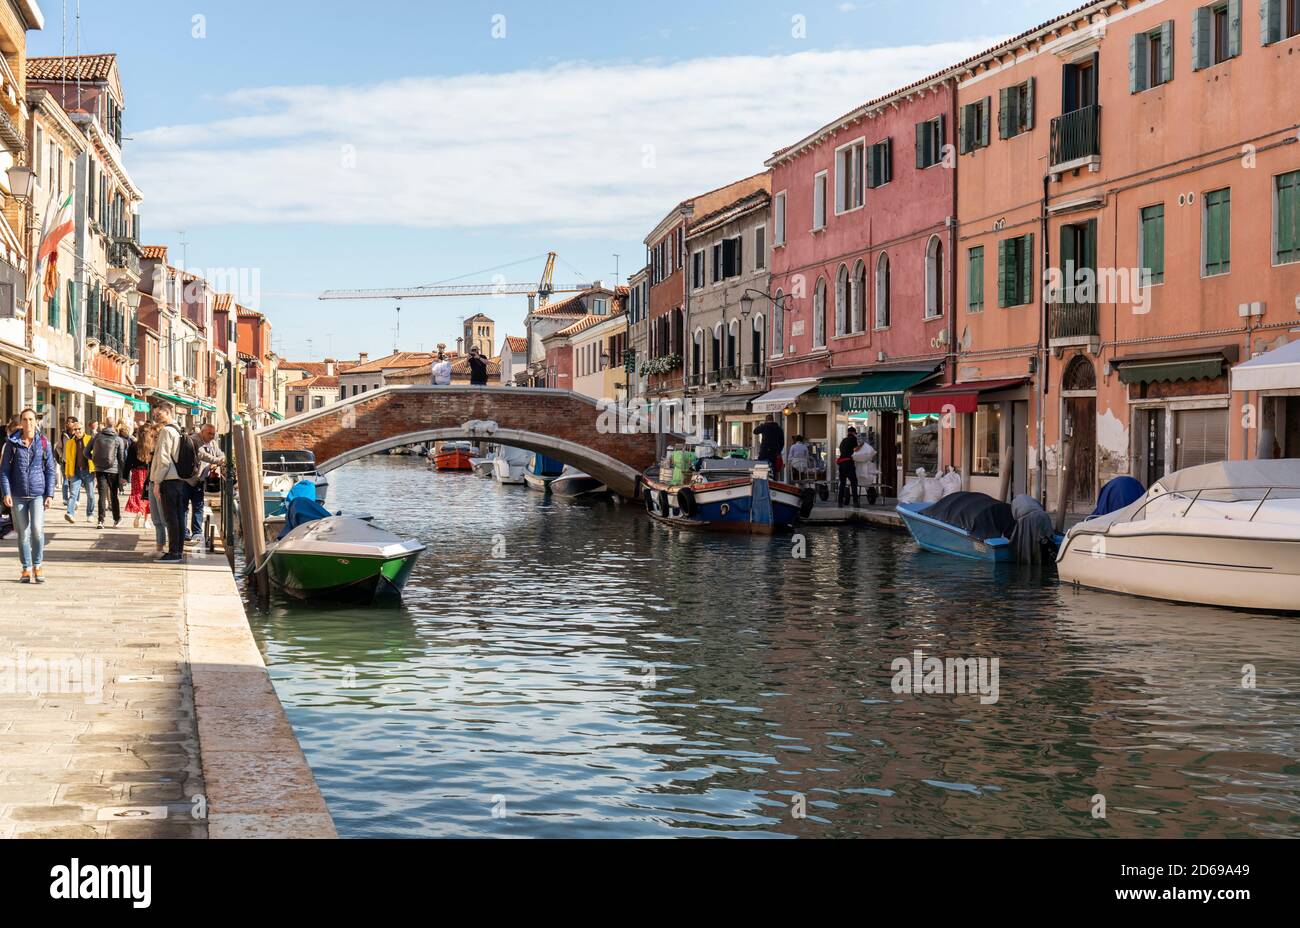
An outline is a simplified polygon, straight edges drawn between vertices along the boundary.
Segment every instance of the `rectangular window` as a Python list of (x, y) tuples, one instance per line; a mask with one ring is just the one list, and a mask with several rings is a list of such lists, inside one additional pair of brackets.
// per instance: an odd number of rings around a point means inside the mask
[(1240, 54), (1241, 48), (1241, 0), (1227, 0), (1201, 7), (1193, 11), (1192, 57), (1194, 70), (1200, 70), (1225, 61)]
[(1230, 188), (1220, 189), (1204, 194), (1203, 231), (1202, 236), (1203, 276), (1211, 276), (1229, 273), (1231, 252)]
[(991, 97), (987, 97), (964, 105), (960, 111), (959, 141), (960, 153), (965, 154), (988, 145), (991, 104)]
[(945, 120), (943, 114), (929, 120), (916, 124), (916, 167), (922, 169), (941, 163), (945, 139)]
[(968, 249), (967, 300), (967, 311), (972, 312), (981, 312), (984, 307), (984, 246), (976, 246)]
[(859, 208), (864, 205), (863, 182), (863, 159), (865, 143), (862, 139), (840, 148), (836, 150), (836, 214), (842, 213)]
[(1139, 259), (1142, 270), (1142, 286), (1164, 283), (1164, 211), (1163, 204), (1157, 204), (1140, 209), (1140, 220)]
[(766, 254), (767, 250), (766, 245), (766, 226), (761, 226), (756, 228), (754, 233), (755, 247), (755, 270), (762, 270), (766, 268)]
[(1001, 428), (1001, 406), (997, 404), (979, 404), (975, 414), (972, 441), (972, 474), (979, 476), (1000, 476)]
[(999, 255), (998, 266), (999, 306), (1004, 307), (1027, 304), (1033, 301), (1032, 281), (1033, 277), (1033, 234), (999, 241)]
[(784, 245), (786, 241), (786, 193), (782, 191), (776, 195), (774, 205), (774, 246)]
[(1035, 79), (1032, 77), (1023, 83), (1001, 89), (999, 93), (999, 138), (1011, 138), (1030, 130), (1034, 127), (1035, 89)]
[(703, 251), (697, 251), (692, 254), (692, 285), (693, 289), (701, 289), (705, 284), (705, 255)]
[[(1275, 176), (1274, 229), (1274, 263), (1282, 264), (1300, 261), (1300, 170)], [(1300, 0), (1295, 0), (1296, 7), (1300, 7)]]
[(1130, 93), (1137, 93), (1173, 80), (1173, 44), (1174, 24), (1171, 20), (1163, 23), (1157, 29), (1133, 36), (1130, 41), (1129, 60), (1129, 73)]
[(826, 224), (826, 214), (827, 176), (826, 172), (821, 172), (814, 176), (813, 203), (813, 231), (818, 231), (824, 229)]
[(1213, 409), (1182, 410), (1175, 413), (1175, 471), (1203, 464), (1216, 463), (1226, 460), (1228, 451), (1228, 409)]
[(892, 178), (892, 146), (891, 139), (887, 138), (872, 145), (869, 151), (868, 166), (868, 186), (873, 189), (889, 183)]
[(743, 240), (740, 236), (726, 239), (721, 243), (722, 277), (726, 279), (737, 277), (742, 273), (743, 259), (742, 261), (743, 250), (742, 246)]
[(723, 273), (723, 247), (721, 243), (717, 243), (712, 246), (711, 251), (712, 262), (711, 263), (711, 282), (716, 283), (722, 279)]

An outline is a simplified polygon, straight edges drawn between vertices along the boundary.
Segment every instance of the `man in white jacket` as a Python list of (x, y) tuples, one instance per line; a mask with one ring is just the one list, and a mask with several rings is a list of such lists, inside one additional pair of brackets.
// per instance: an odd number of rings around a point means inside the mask
[(184, 538), (183, 521), (187, 484), (177, 471), (176, 459), (182, 435), (180, 428), (173, 423), (174, 416), (171, 406), (158, 406), (155, 416), (159, 429), (149, 478), (155, 487), (155, 494), (162, 507), (162, 517), (166, 528), (168, 551), (159, 560), (163, 562), (179, 562), (183, 560), (183, 546)]

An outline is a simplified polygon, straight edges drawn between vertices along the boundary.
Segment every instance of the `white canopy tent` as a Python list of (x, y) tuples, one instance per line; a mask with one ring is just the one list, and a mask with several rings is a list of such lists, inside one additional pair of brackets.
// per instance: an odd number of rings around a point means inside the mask
[(1300, 389), (1300, 340), (1295, 340), (1285, 345), (1235, 366), (1231, 372), (1232, 389), (1236, 392), (1285, 390)]

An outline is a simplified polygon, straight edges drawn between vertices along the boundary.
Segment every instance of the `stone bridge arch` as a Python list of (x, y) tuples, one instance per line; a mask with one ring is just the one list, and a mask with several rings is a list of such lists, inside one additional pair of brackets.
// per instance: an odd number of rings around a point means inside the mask
[[(648, 433), (627, 434), (601, 428), (602, 409), (593, 399), (565, 390), (503, 387), (474, 387), (396, 386), (361, 394), (258, 431), (263, 450), (312, 450), (322, 474), (370, 454), (413, 443), (459, 440), (491, 441), (542, 453), (578, 468), (605, 483), (613, 491), (630, 498), (636, 496), (640, 474), (657, 459), (657, 435)], [(612, 414), (604, 414), (606, 425)]]

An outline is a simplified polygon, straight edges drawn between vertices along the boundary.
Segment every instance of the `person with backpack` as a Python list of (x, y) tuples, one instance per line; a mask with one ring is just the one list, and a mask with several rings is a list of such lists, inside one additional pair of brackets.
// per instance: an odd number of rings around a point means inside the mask
[(88, 522), (95, 509), (95, 485), (93, 461), (89, 450), (93, 435), (85, 434), (78, 420), (69, 419), (70, 436), (64, 449), (64, 473), (67, 489), (67, 510), (65, 514), (65, 520), (70, 523), (75, 523), (75, 514), (83, 487), (87, 494), (86, 517)]
[(120, 479), (125, 466), (125, 454), (121, 439), (115, 426), (111, 423), (106, 423), (91, 442), (90, 451), (98, 492), (97, 529), (104, 530), (105, 509), (110, 507), (114, 520), (114, 528), (119, 527), (121, 522), (120, 501)]
[(157, 412), (156, 419), (160, 425), (150, 475), (150, 479), (161, 507), (167, 538), (167, 553), (160, 558), (161, 562), (183, 562), (184, 532), (183, 523), (190, 480), (196, 471), (197, 451), (191, 438), (175, 423), (172, 408), (162, 405)]
[(22, 583), (43, 583), (42, 566), (44, 543), (44, 514), (52, 505), (57, 479), (54, 455), (49, 441), (37, 431), (37, 418), (34, 409), (26, 408), (20, 415), (21, 429), (6, 437), (0, 456), (0, 491), (5, 505), (11, 508), (15, 528), (18, 533)]

